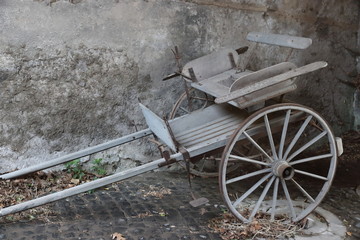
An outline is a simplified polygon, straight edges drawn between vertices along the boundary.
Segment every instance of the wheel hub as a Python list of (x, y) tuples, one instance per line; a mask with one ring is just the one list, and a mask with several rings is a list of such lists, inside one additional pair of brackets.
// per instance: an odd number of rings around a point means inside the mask
[(273, 164), (272, 169), (272, 170), (275, 176), (279, 177), (285, 180), (290, 180), (294, 175), (294, 171), (293, 167), (289, 165), (287, 161), (277, 161)]

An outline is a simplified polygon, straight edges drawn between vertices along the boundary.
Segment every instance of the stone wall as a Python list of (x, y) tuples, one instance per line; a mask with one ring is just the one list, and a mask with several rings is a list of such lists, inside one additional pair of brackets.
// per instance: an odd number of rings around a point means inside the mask
[[(293, 53), (290, 60), (300, 65), (319, 60), (329, 61), (329, 68), (300, 79), (298, 92), (290, 97), (319, 111), (333, 124), (337, 133), (358, 128), (354, 108), (354, 99), (356, 72), (356, 58), (359, 54), (359, 4), (357, 0), (298, 1), (282, 0), (275, 1), (265, 0), (250, 1), (244, 0), (174, 0), (170, 1), (158, 0), (71, 0), (18, 1), (4, 0), (0, 2), (0, 130), (0, 172), (22, 167), (125, 135), (147, 127), (137, 105), (140, 100), (161, 116), (167, 113), (182, 91), (181, 82), (174, 79), (166, 82), (161, 81), (162, 77), (176, 68), (170, 49), (177, 45), (182, 53), (183, 63), (223, 47), (237, 47), (246, 45), (245, 36), (250, 31), (260, 31), (311, 37), (314, 44), (304, 52), (298, 51)], [(115, 162), (129, 158), (144, 162), (157, 157), (156, 150), (146, 139), (123, 148), (117, 148), (97, 156)], [(252, 67), (263, 67), (283, 60), (288, 50), (260, 47), (252, 63)]]

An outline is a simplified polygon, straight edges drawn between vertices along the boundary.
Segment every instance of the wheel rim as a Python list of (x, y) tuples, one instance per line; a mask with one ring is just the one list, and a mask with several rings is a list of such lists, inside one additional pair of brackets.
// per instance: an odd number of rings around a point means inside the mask
[[(295, 222), (300, 221), (319, 205), (329, 189), (335, 173), (337, 158), (337, 150), (334, 136), (329, 126), (321, 116), (310, 108), (294, 104), (277, 104), (263, 109), (253, 114), (242, 123), (229, 140), (224, 150), (220, 165), (219, 176), (220, 190), (226, 204), (231, 212), (239, 219), (245, 222), (250, 222), (255, 218), (261, 216), (274, 220), (280, 213), (278, 204), (283, 198), (287, 203), (286, 217)], [(244, 157), (234, 152), (235, 145), (251, 143), (263, 157)], [(243, 165), (238, 171), (231, 173), (226, 172), (229, 164), (234, 158)], [(300, 208), (294, 208), (293, 200), (304, 199), (304, 206)], [(256, 135), (266, 135), (255, 140)], [(315, 169), (311, 168), (314, 164), (320, 166)], [(305, 184), (312, 184), (311, 189)], [(269, 153), (263, 149), (271, 149)]]

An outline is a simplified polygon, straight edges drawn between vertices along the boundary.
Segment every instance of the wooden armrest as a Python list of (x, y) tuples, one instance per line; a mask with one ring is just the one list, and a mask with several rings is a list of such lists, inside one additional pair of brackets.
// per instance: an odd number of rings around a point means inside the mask
[(294, 64), (290, 62), (283, 62), (251, 73), (236, 79), (230, 87), (230, 92), (233, 92), (239, 89), (241, 89), (251, 84), (262, 81), (262, 80), (273, 77), (297, 68), (298, 67)]
[(323, 68), (327, 66), (327, 62), (321, 61), (317, 62), (315, 62), (286, 72), (273, 77), (268, 78), (261, 81), (237, 90), (230, 93), (226, 95), (219, 97), (215, 98), (215, 103), (219, 104), (231, 101), (237, 98), (245, 96), (249, 94), (274, 85), (284, 81), (304, 74)]

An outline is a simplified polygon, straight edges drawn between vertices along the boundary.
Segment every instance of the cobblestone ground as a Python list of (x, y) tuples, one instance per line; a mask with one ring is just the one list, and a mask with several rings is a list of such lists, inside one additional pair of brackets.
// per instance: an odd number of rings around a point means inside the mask
[(321, 207), (333, 213), (339, 217), (347, 228), (348, 231), (347, 240), (351, 240), (360, 239), (360, 195), (356, 194), (356, 189), (353, 187), (341, 187), (334, 185), (321, 204)]
[[(192, 180), (193, 189), (198, 195), (209, 199), (209, 204), (196, 208), (191, 207), (188, 202), (192, 200), (187, 179), (186, 173), (159, 171), (138, 176), (114, 185), (108, 189), (102, 189), (94, 192), (73, 197), (51, 204), (51, 208), (56, 213), (49, 217), (49, 222), (45, 223), (34, 220), (26, 222), (18, 222), (0, 225), (0, 240), (7, 239), (13, 240), (30, 239), (38, 240), (55, 239), (63, 240), (76, 239), (86, 239), (103, 240), (112, 239), (111, 234), (120, 233), (128, 240), (173, 239), (221, 239), (218, 235), (211, 232), (207, 226), (209, 220), (221, 214), (225, 208), (218, 190), (217, 179), (204, 179), (196, 178)], [(360, 200), (353, 187), (344, 188), (335, 186), (331, 190), (321, 206), (339, 216), (352, 234), (346, 238), (351, 240), (360, 238)], [(170, 188), (171, 193), (159, 197), (154, 195), (162, 190), (168, 193)]]
[[(105, 239), (111, 239), (112, 233), (121, 233), (127, 240), (136, 239), (220, 239), (219, 235), (211, 233), (207, 227), (208, 220), (221, 214), (224, 208), (221, 198), (218, 192), (217, 179), (196, 179), (192, 181), (194, 191), (210, 200), (209, 204), (196, 208), (191, 207), (188, 201), (192, 200), (187, 179), (186, 173), (178, 173), (161, 171), (138, 176), (117, 184), (107, 190), (102, 189), (92, 193), (79, 195), (53, 203), (51, 208), (56, 212), (55, 216), (49, 216), (50, 223), (40, 223), (36, 221), (22, 222), (0, 225), (0, 239), (34, 239), (38, 240), (53, 239), (92, 239), (96, 240)], [(172, 190), (170, 194), (166, 194), (161, 198), (151, 195), (161, 191), (161, 187)], [(148, 188), (153, 185), (153, 189)]]

